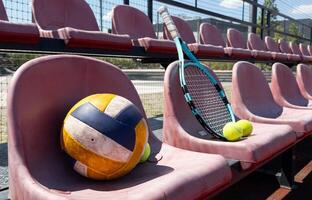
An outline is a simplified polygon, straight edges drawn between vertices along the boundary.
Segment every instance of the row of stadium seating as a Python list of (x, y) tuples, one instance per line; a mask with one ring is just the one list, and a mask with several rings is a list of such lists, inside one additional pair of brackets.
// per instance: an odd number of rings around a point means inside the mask
[[(175, 45), (164, 25), (163, 35), (164, 39), (157, 38), (152, 24), (148, 17), (141, 11), (128, 5), (121, 5), (117, 6), (113, 9), (112, 20), (112, 32), (115, 34), (105, 33), (100, 31), (94, 15), (91, 9), (87, 3), (83, 1), (77, 1), (69, 0), (65, 5), (63, 1), (33, 0), (33, 16), (36, 24), (18, 24), (9, 22), (2, 1), (0, 4), (0, 19), (2, 20), (0, 24), (0, 34), (2, 42), (11, 42), (33, 44), (39, 42), (40, 38), (51, 38), (64, 40), (67, 47), (72, 48), (94, 48), (123, 51), (128, 51), (134, 46), (139, 46), (144, 48), (146, 52), (162, 54), (176, 54)], [(280, 40), (278, 44), (271, 38), (267, 36), (264, 43), (259, 36), (253, 33), (249, 33), (247, 43), (244, 39), (242, 33), (232, 28), (228, 29), (227, 36), (227, 46), (218, 29), (214, 26), (207, 23), (201, 24), (199, 32), (201, 37), (197, 42), (191, 28), (187, 22), (180, 18), (174, 17), (175, 22), (182, 35), (182, 39), (187, 42), (191, 50), (198, 56), (202, 58), (226, 58), (234, 60), (245, 59), (254, 59), (258, 61), (290, 62), (294, 63), (303, 62), (312, 62), (312, 47), (302, 44), (298, 45), (292, 42), (288, 44), (286, 41)], [(79, 16), (84, 13), (83, 19)]]
[(281, 157), (281, 172), (288, 173), (287, 179), (292, 187), (294, 176), (290, 170), (292, 164), (292, 147), (307, 137), (311, 136), (312, 128), (311, 102), (312, 98), (312, 70), (303, 64), (298, 65), (296, 79), (288, 67), (280, 63), (275, 63), (272, 68), (272, 87), (271, 90), (263, 74), (254, 64), (242, 61), (235, 64), (233, 70), (232, 105), (237, 118), (252, 120), (254, 129), (251, 136), (237, 142), (226, 142), (215, 139), (201, 139), (202, 127), (195, 118), (184, 99), (178, 80), (178, 62), (174, 62), (166, 69), (164, 84), (164, 121), (162, 142), (150, 130), (149, 141), (153, 150), (152, 159), (156, 161), (140, 164), (129, 174), (122, 178), (108, 182), (90, 181), (73, 172), (71, 166), (66, 164), (66, 160), (58, 145), (60, 125), (69, 108), (82, 98), (97, 93), (112, 93), (125, 97), (135, 104), (145, 117), (145, 112), (135, 87), (122, 71), (109, 63), (91, 58), (71, 55), (58, 55), (38, 58), (26, 63), (17, 71), (12, 80), (8, 96), (9, 147), (10, 193), (12, 199), (143, 199), (202, 199), (213, 196), (275, 158)]

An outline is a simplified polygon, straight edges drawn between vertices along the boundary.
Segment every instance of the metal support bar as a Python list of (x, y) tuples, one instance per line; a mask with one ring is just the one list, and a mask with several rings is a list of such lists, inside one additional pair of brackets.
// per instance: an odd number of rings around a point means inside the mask
[(296, 187), (294, 183), (294, 164), (293, 159), (294, 151), (294, 147), (293, 147), (289, 149), (282, 154), (282, 159), (281, 168), (280, 172), (276, 174), (276, 177), (281, 187), (289, 189), (295, 189)]
[(125, 5), (129, 5), (129, 0), (125, 0), (123, 1)]
[[(257, 7), (256, 5), (252, 5), (252, 11), (251, 15), (252, 17), (251, 21), (253, 24), (257, 24)], [(252, 27), (251, 30), (252, 33), (256, 33), (257, 27)], [(259, 0), (254, 0), (255, 3), (259, 2), (257, 1)], [(263, 26), (262, 24), (261, 26)]]
[(270, 31), (271, 25), (271, 12), (269, 11), (267, 11), (267, 21), (266, 21), (267, 35), (270, 36), (271, 34), (271, 29)]
[(263, 30), (264, 24), (264, 15), (265, 17), (264, 13), (265, 11), (262, 7), (261, 12), (261, 23), (260, 36), (263, 41), (264, 35), (264, 28)]
[(153, 24), (153, 0), (148, 0), (147, 2), (148, 14), (150, 20)]
[(102, 0), (99, 0), (100, 6), (100, 30), (103, 31), (103, 4)]

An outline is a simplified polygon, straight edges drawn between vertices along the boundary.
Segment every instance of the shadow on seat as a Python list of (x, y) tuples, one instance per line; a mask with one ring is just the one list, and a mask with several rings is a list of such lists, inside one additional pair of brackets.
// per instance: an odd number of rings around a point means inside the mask
[(149, 141), (152, 148), (152, 157), (159, 162), (147, 162), (143, 164), (139, 164), (127, 175), (119, 179), (111, 181), (92, 181), (81, 176), (72, 169), (70, 162), (66, 162), (66, 155), (61, 150), (59, 140), (62, 123), (68, 111), (76, 102), (85, 97), (97, 93), (113, 93), (127, 98), (137, 106), (145, 118), (145, 113), (138, 94), (130, 80), (116, 67), (108, 63), (94, 59), (78, 56), (68, 56), (61, 55), (43, 57), (27, 62), (15, 73), (11, 83), (8, 98), (9, 150), (9, 167), (10, 193), (12, 199), (143, 199), (178, 199), (205, 198), (219, 188), (229, 183), (231, 179), (231, 173), (225, 159), (218, 155), (208, 155), (179, 149), (160, 142), (150, 130)]

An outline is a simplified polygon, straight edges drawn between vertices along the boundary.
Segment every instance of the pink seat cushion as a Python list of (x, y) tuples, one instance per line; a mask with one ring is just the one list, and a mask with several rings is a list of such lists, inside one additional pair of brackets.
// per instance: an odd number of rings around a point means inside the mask
[(174, 42), (170, 40), (166, 40), (156, 39), (148, 37), (144, 37), (146, 38), (139, 38), (138, 41), (138, 45), (144, 47), (147, 52), (157, 53), (161, 52), (166, 53), (176, 54), (177, 52), (176, 47)]
[(69, 47), (77, 47), (98, 48), (108, 49), (123, 50), (129, 50), (132, 46), (132, 44), (129, 36), (127, 35), (118, 35), (106, 33), (99, 31), (89, 31), (81, 30), (67, 27), (58, 30), (58, 35), (59, 33), (60, 38), (64, 39), (66, 43)]
[(220, 57), (224, 56), (224, 48), (220, 46), (208, 45), (204, 45), (196, 43), (190, 43), (192, 44), (188, 44), (188, 46), (192, 52), (193, 51), (197, 56), (210, 56), (215, 57), (220, 56)]
[(68, 56), (60, 55), (42, 57), (28, 62), (18, 69), (11, 81), (11, 86), (8, 96), (8, 122), (10, 131), (9, 140), (10, 195), (12, 199), (91, 199), (141, 199), (179, 199), (206, 198), (211, 193), (228, 183), (231, 178), (231, 172), (224, 158), (218, 155), (209, 155), (178, 149), (162, 143), (150, 132), (149, 139), (153, 153), (159, 161), (154, 163), (147, 162), (139, 165), (129, 174), (122, 178), (107, 182), (89, 180), (77, 174), (72, 168), (71, 163), (66, 160), (65, 153), (61, 151), (59, 140), (60, 128), (68, 110), (79, 100), (88, 95), (99, 93), (113, 93), (127, 98), (138, 107), (145, 118), (145, 113), (139, 96), (130, 80), (116, 67), (108, 63), (95, 59), (78, 56)]
[(301, 61), (301, 59), (300, 55), (296, 54), (293, 54), (293, 53), (288, 43), (281, 39), (279, 41), (279, 46), (280, 50), (282, 53), (286, 53), (289, 61), (297, 62)]
[(310, 56), (312, 56), (312, 46), (310, 45), (308, 45), (307, 48)]
[(300, 89), (301, 94), (307, 99), (312, 100), (312, 70), (307, 65), (303, 64), (299, 64), (297, 67), (297, 71), (296, 78), (298, 85)]
[(29, 24), (13, 23), (6, 21), (0, 20), (0, 41), (5, 42), (23, 43), (26, 44), (33, 44), (38, 42), (40, 38), (39, 35), (39, 31), (36, 25), (34, 24)]
[(272, 125), (254, 124), (254, 131), (252, 136), (243, 140), (236, 142), (226, 142), (215, 139), (208, 135), (207, 137), (198, 134), (204, 130), (193, 115), (189, 107), (185, 101), (183, 95), (179, 81), (178, 62), (173, 62), (167, 69), (165, 74), (164, 91), (165, 98), (164, 117), (164, 141), (180, 148), (203, 152), (220, 154), (228, 158), (240, 160), (245, 168), (246, 169), (254, 164), (268, 159), (295, 141), (296, 136), (289, 126), (281, 125)]
[(231, 47), (238, 48), (247, 49), (247, 43), (246, 41), (243, 37), (242, 33), (239, 31), (233, 28), (229, 28), (227, 31), (227, 37), (228, 45)]
[[(309, 53), (304, 51), (306, 49), (304, 48), (305, 46), (301, 44), (301, 49), (299, 46), (293, 42), (291, 42), (290, 45), (291, 51), (292, 49), (293, 54), (300, 55), (302, 61), (305, 62), (312, 62), (312, 56), (310, 56), (307, 54)], [(300, 50), (300, 48), (301, 50), (302, 48), (303, 52)]]
[(247, 49), (237, 48), (229, 47), (225, 47), (224, 50), (227, 55), (233, 58), (241, 59), (245, 59), (250, 58), (252, 57), (252, 53), (251, 51)]

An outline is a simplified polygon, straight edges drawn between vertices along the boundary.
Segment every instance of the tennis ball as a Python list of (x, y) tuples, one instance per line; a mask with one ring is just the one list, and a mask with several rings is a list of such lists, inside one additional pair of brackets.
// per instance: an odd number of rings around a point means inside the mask
[(147, 161), (151, 153), (151, 148), (149, 144), (150, 143), (146, 143), (145, 147), (144, 152), (141, 157), (140, 162), (141, 163), (143, 163)]
[(229, 141), (236, 141), (240, 139), (243, 135), (242, 129), (238, 126), (237, 126), (235, 122), (230, 122), (226, 124), (223, 128), (223, 136)]
[(249, 136), (252, 132), (253, 131), (253, 127), (251, 122), (247, 120), (238, 120), (240, 121), (236, 122), (236, 125), (240, 127), (241, 128), (243, 132), (243, 136), (245, 137)]

